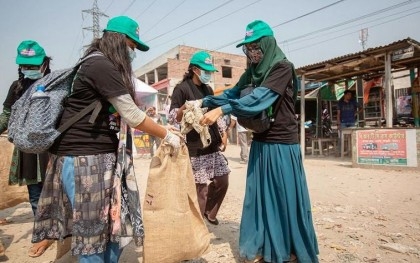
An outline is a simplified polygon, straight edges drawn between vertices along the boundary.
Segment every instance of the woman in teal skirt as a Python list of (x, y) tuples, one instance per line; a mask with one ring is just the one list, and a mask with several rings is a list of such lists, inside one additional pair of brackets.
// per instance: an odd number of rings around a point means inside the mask
[[(210, 125), (222, 115), (232, 114), (238, 117), (248, 119), (253, 118), (263, 111), (271, 112), (272, 122), (267, 130), (253, 134), (248, 167), (246, 189), (241, 222), (239, 243), (240, 255), (249, 262), (269, 262), (276, 263), (287, 262), (314, 263), (318, 262), (318, 245), (312, 219), (310, 200), (307, 186), (298, 137), (298, 126), (295, 116), (294, 106), (297, 92), (297, 80), (292, 63), (287, 60), (284, 54), (277, 45), (272, 29), (263, 21), (257, 20), (248, 25), (244, 41), (236, 46), (241, 47), (251, 63), (236, 85), (219, 96), (207, 96), (202, 101), (202, 106), (214, 109), (206, 113), (199, 123), (203, 125)], [(250, 85), (255, 87), (250, 94), (241, 97), (241, 90)]]

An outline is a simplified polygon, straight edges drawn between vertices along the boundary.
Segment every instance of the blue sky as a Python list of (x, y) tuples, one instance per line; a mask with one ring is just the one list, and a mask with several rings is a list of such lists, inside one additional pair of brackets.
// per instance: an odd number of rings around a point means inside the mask
[[(140, 38), (151, 47), (148, 52), (137, 52), (137, 57), (133, 63), (135, 69), (174, 47), (178, 45), (187, 45), (200, 48), (238, 54), (243, 54), (235, 46), (244, 37), (246, 25), (256, 19), (264, 20), (272, 27), (278, 42), (288, 58), (298, 67), (315, 63), (362, 50), (362, 46), (359, 42), (359, 32), (364, 28), (368, 28), (367, 48), (381, 46), (410, 37), (420, 42), (420, 0), (296, 0), (292, 1), (274, 0), (108, 0), (98, 0), (99, 9), (110, 17), (124, 14), (133, 18), (140, 24)], [(51, 66), (53, 70), (69, 67), (75, 63), (82, 53), (83, 47), (89, 44), (93, 37), (92, 32), (84, 29), (92, 26), (92, 16), (81, 11), (93, 8), (93, 0), (1, 0), (0, 19), (1, 44), (0, 61), (0, 101), (2, 105), (10, 85), (17, 77), (16, 49), (21, 40), (30, 39), (38, 41), (53, 59)], [(100, 17), (100, 27), (104, 28), (109, 18)]]

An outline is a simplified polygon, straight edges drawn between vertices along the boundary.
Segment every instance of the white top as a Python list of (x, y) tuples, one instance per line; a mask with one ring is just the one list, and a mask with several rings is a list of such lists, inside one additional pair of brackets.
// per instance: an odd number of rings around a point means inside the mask
[(231, 115), (231, 119), (236, 121), (236, 124), (237, 132), (245, 132), (248, 130), (242, 126), (238, 123), (237, 118), (236, 116)]

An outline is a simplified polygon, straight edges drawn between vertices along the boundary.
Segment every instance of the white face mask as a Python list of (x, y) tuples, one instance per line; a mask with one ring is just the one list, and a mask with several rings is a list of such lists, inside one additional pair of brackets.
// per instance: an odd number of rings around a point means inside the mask
[(37, 69), (39, 70), (21, 70), (21, 71), (25, 78), (31, 79), (34, 80), (39, 79), (43, 77), (43, 72), (42, 74), (41, 69)]
[(133, 50), (129, 47), (127, 47), (129, 53), (130, 61), (131, 62), (136, 58), (136, 54), (135, 50)]
[(211, 72), (205, 71), (200, 69), (200, 75), (196, 74), (199, 78), (200, 82), (204, 84), (208, 84), (210, 82), (211, 78)]

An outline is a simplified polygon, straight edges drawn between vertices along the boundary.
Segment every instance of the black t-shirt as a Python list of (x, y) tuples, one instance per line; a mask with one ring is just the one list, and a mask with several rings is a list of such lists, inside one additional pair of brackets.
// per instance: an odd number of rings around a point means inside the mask
[[(260, 133), (253, 133), (253, 140), (257, 141), (272, 142), (280, 142), (290, 144), (299, 143), (298, 134), (298, 124), (295, 115), (295, 105), (294, 90), (292, 81), (293, 79), (292, 64), (288, 62), (280, 62), (274, 66), (267, 77), (260, 86), (268, 88), (285, 97), (281, 102), (279, 98), (276, 103), (281, 103), (280, 108), (278, 108), (274, 123), (267, 131)], [(276, 105), (273, 105), (273, 112), (276, 107)]]
[[(176, 108), (180, 108), (184, 105), (186, 101), (201, 99), (208, 95), (212, 95), (214, 94), (211, 88), (204, 84), (196, 86), (191, 79), (187, 79), (176, 86), (171, 97), (171, 103), (170, 110)], [(209, 126), (209, 132), (211, 136), (211, 143), (208, 147), (204, 148), (199, 135), (195, 130), (190, 131), (186, 136), (187, 143), (187, 147), (189, 151), (189, 156), (199, 156), (219, 151), (219, 146), (221, 142), (221, 137), (217, 123), (216, 121), (215, 123)]]
[(96, 119), (94, 124), (89, 123), (90, 114), (86, 115), (73, 125), (58, 138), (50, 150), (50, 152), (59, 155), (75, 155), (73, 156), (100, 154), (104, 153), (115, 152), (118, 146), (117, 132), (119, 131), (120, 119), (117, 113), (107, 99), (129, 93), (123, 82), (121, 74), (113, 64), (104, 56), (95, 56), (83, 62), (74, 80), (73, 91), (71, 95), (66, 99), (65, 106), (60, 125), (99, 98), (102, 104), (102, 108)]

